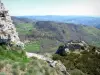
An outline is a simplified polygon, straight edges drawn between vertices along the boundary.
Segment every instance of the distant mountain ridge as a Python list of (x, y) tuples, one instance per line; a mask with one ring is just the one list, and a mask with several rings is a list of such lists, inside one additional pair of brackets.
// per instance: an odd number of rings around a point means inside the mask
[(72, 23), (76, 24), (81, 25), (93, 26), (99, 28), (100, 28), (100, 17), (96, 17), (84, 16), (57, 16), (53, 15), (55, 16), (49, 15), (45, 16), (18, 16), (16, 17), (23, 18), (27, 18), (38, 21), (52, 21), (59, 22), (68, 23)]
[[(83, 40), (89, 43), (90, 44), (94, 45), (99, 46), (100, 42), (99, 43), (100, 39), (100, 29), (96, 28), (92, 26), (82, 25), (79, 24), (79, 25), (72, 23), (66, 23), (51, 21), (38, 21), (27, 18), (21, 17), (12, 17), (13, 21), (16, 26), (17, 30), (19, 33), (20, 37), (22, 37), (22, 40), (27, 39), (35, 39), (42, 38), (40, 39), (45, 40), (46, 44), (45, 44), (46, 46), (48, 42), (44, 39), (48, 39), (50, 43), (51, 42), (52, 44), (51, 40), (52, 42), (53, 40), (53, 44), (50, 45), (55, 46), (58, 40), (60, 42), (65, 42), (71, 40)], [(44, 42), (43, 40), (42, 43)]]

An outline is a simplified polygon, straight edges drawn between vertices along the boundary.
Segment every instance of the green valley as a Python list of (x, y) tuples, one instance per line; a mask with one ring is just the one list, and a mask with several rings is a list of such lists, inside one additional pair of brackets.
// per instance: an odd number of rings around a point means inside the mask
[[(99, 40), (100, 42), (100, 30), (94, 27), (88, 26), (78, 25), (70, 23), (62, 23), (50, 21), (32, 21), (31, 19), (25, 18), (20, 18), (14, 17), (12, 18), (14, 22), (16, 27), (19, 34), (20, 39), (25, 42), (25, 40), (29, 40), (27, 41), (32, 42), (34, 43), (26, 44), (26, 48), (30, 50), (28, 51), (32, 51), (31, 47), (32, 49), (34, 46), (33, 53), (34, 51), (39, 52), (55, 52), (58, 46), (62, 44), (62, 43), (66, 43), (71, 40), (82, 40), (86, 42), (91, 45), (93, 45), (99, 47), (100, 47), (99, 43), (100, 44)], [(37, 41), (39, 44), (33, 42)], [(29, 47), (31, 48), (28, 48)]]

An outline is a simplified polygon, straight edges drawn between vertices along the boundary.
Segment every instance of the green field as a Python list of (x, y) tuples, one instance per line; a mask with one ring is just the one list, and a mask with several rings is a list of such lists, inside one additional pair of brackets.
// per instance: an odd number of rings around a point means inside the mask
[(37, 41), (36, 41), (29, 43), (25, 44), (25, 50), (29, 52), (39, 52), (40, 50), (40, 43)]
[(32, 32), (31, 32), (33, 29), (33, 25), (30, 23), (22, 23), (18, 25), (17, 24), (16, 28), (19, 33), (20, 34), (24, 34), (24, 35), (28, 34), (32, 34)]

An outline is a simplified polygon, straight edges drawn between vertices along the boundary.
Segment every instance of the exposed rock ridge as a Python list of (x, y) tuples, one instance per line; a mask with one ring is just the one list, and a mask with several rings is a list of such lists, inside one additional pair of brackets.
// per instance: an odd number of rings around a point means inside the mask
[(43, 55), (41, 55), (39, 54), (26, 52), (26, 54), (28, 58), (32, 57), (36, 57), (37, 58), (45, 61), (48, 62), (49, 65), (54, 68), (58, 67), (59, 69), (63, 74), (64, 75), (70, 75), (67, 71), (65, 66), (59, 61), (55, 61), (50, 58)]
[(1, 0), (0, 1), (0, 43), (5, 43), (17, 45), (23, 45), (23, 46), (25, 45), (21, 42), (20, 41), (19, 37), (18, 36), (18, 32), (17, 34), (16, 29), (14, 25), (12, 19), (11, 21), (11, 16), (9, 15), (8, 10), (5, 9), (4, 5), (1, 1)]

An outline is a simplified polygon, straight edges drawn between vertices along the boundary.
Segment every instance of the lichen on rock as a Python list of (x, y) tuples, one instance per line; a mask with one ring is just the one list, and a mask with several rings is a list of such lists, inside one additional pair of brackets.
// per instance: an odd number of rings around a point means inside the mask
[(0, 43), (5, 43), (6, 44), (19, 46), (23, 48), (24, 46), (24, 45), (20, 40), (18, 36), (18, 33), (16, 31), (15, 24), (14, 26), (12, 19), (11, 21), (11, 16), (9, 15), (8, 10), (5, 9), (4, 5), (0, 0)]

